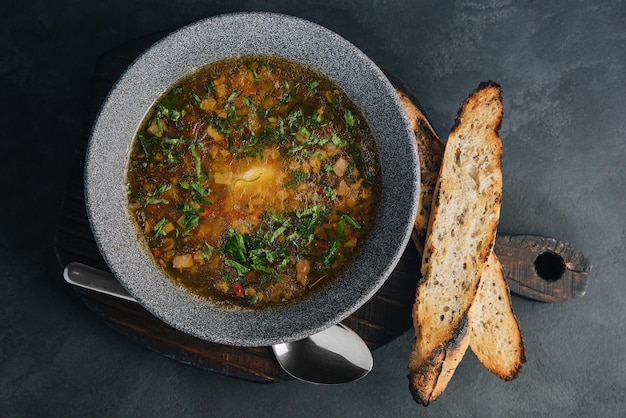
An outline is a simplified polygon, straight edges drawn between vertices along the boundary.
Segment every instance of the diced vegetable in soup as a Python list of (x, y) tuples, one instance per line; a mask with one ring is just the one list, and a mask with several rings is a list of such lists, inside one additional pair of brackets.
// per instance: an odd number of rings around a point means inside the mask
[(250, 56), (221, 61), (202, 68), (182, 79), (160, 99), (141, 126), (133, 147), (128, 172), (129, 206), (154, 258), (171, 279), (192, 293), (212, 301), (268, 306), (295, 301), (326, 286), (342, 273), (362, 246), (376, 214), (380, 167), (372, 134), (360, 112), (343, 92), (325, 76), (299, 64), (278, 57)]

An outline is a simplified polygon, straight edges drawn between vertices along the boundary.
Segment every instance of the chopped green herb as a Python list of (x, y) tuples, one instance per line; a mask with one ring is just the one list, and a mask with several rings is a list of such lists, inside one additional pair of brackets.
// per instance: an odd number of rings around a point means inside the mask
[(353, 129), (356, 125), (357, 124), (357, 120), (354, 116), (352, 112), (350, 110), (346, 109), (344, 114), (345, 122), (346, 120), (346, 125), (349, 129)]
[(234, 122), (237, 118), (237, 112), (235, 106), (234, 106), (230, 103), (226, 105), (227, 113), (226, 121), (230, 123)]
[(314, 82), (307, 83), (306, 88), (309, 95), (312, 96), (316, 93), (316, 88), (319, 86), (319, 82), (317, 81), (312, 81)]
[(259, 78), (257, 73), (255, 69), (251, 66), (247, 66), (248, 69), (252, 76), (255, 83), (257, 83), (259, 82)]
[(337, 241), (336, 240), (332, 240), (329, 248), (327, 252), (324, 257), (324, 264), (329, 268), (332, 263), (335, 256), (335, 255), (341, 244)]
[(333, 134), (330, 139), (330, 140), (335, 146), (340, 147), (344, 146), (345, 145), (341, 138), (334, 133)]
[(345, 228), (346, 224), (346, 220), (342, 217), (340, 217), (340, 218), (337, 225), (337, 235), (339, 238), (343, 238), (344, 236)]
[(229, 96), (226, 101), (228, 104), (232, 104), (238, 92), (238, 89), (234, 89)]
[(196, 148), (195, 144), (192, 143), (189, 148), (191, 153), (194, 160), (194, 164), (197, 178), (200, 181), (204, 180), (204, 174), (202, 173), (201, 160)]
[(284, 184), (284, 188), (291, 188), (308, 178), (308, 174), (298, 170), (293, 170), (292, 169), (291, 174), (294, 178)]
[(156, 135), (157, 137), (162, 135), (163, 133), (163, 129), (160, 118), (159, 117), (155, 117), (154, 122), (157, 127)]
[(182, 219), (178, 221), (181, 226), (185, 228), (182, 233), (184, 237), (193, 229), (198, 225), (200, 219), (199, 212), (201, 211), (188, 204), (182, 204), (180, 205), (174, 205), (172, 209), (179, 211), (183, 213)]
[(240, 263), (234, 260), (230, 259), (226, 259), (224, 262), (225, 265), (232, 267), (236, 269), (239, 275), (243, 275), (249, 273), (251, 270), (247, 267)]
[(287, 117), (287, 122), (289, 127), (293, 129), (293, 128), (297, 128), (300, 123), (301, 122), (303, 117), (303, 113), (301, 108), (302, 107), (298, 106), (293, 108), (290, 112)]
[(143, 200), (143, 204), (146, 205), (152, 205), (161, 203), (165, 204), (169, 204), (169, 201), (166, 199), (162, 198), (158, 198), (148, 197)]
[(269, 244), (273, 244), (276, 239), (285, 232), (290, 225), (289, 223), (285, 223), (274, 231), (273, 231), (268, 240)]
[(252, 102), (252, 100), (248, 97), (244, 97), (242, 100), (243, 103), (247, 106), (254, 112), (255, 112), (258, 110), (258, 106)]
[(167, 100), (162, 100), (157, 106), (157, 118), (164, 117), (168, 119), (173, 122), (177, 122), (185, 114), (184, 110), (177, 109), (175, 104)]
[(183, 138), (181, 137), (177, 138), (162, 138), (161, 141), (162, 144), (175, 145), (179, 145), (184, 143), (185, 142)]
[(214, 83), (212, 79), (208, 84), (206, 90), (206, 92), (205, 97), (208, 98), (210, 97), (214, 87)]
[(210, 191), (202, 186), (198, 181), (192, 180), (190, 181), (181, 181), (177, 184), (183, 189), (188, 190), (192, 192), (192, 200), (197, 203), (204, 204), (210, 203), (204, 198), (209, 195)]
[(153, 231), (155, 236), (162, 235), (167, 235), (167, 234), (163, 229), (164, 226), (169, 222), (167, 218), (163, 218), (153, 227)]
[(171, 189), (171, 184), (164, 184), (158, 187), (153, 190), (150, 195), (153, 196), (161, 196), (159, 195)]
[(347, 222), (353, 227), (358, 230), (362, 228), (360, 224), (355, 220), (347, 213), (339, 211), (336, 212), (340, 215), (340, 219), (344, 219)]
[(165, 192), (171, 188), (171, 185), (165, 184), (155, 188), (150, 192), (146, 193), (145, 197), (139, 197), (138, 201), (144, 205), (152, 205), (161, 203), (165, 204), (169, 204), (168, 200), (160, 197), (161, 193)]
[(322, 187), (325, 193), (330, 199), (334, 200), (337, 198), (336, 194), (332, 188), (332, 187), (327, 184), (323, 184)]

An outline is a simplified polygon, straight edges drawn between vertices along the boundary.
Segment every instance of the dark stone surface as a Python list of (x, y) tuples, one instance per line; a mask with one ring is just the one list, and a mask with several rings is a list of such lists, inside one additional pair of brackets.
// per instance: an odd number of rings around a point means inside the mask
[[(626, 246), (626, 174), (624, 160), (626, 156), (626, 3), (618, 1), (489, 2), (269, 1), (224, 1), (86, 2), (26, 0), (3, 5), (0, 17), (0, 117), (1, 125), (0, 174), (2, 193), (0, 200), (0, 408), (3, 416), (271, 416), (413, 416), (622, 416), (626, 400), (625, 260)], [(334, 387), (311, 386), (297, 381), (265, 385), (220, 376), (169, 360), (126, 340), (97, 319), (62, 278), (52, 243), (70, 173), (72, 155), (83, 131), (93, 69), (99, 56), (117, 45), (143, 35), (180, 26), (221, 12), (263, 10), (292, 14), (326, 26), (354, 43), (384, 68), (403, 80), (419, 99), (437, 130), (445, 138), (460, 103), (481, 81), (492, 79), (502, 85), (506, 115), (501, 132), (504, 144), (504, 197), (500, 227), (501, 232), (545, 235), (567, 241), (587, 255), (593, 264), (587, 296), (564, 303), (546, 304), (513, 297), (513, 304), (525, 336), (528, 363), (514, 382), (503, 382), (486, 372), (470, 352), (463, 360), (444, 395), (425, 409), (414, 403), (407, 388), (406, 364), (413, 337), (410, 332), (374, 352), (374, 371), (360, 382)]]

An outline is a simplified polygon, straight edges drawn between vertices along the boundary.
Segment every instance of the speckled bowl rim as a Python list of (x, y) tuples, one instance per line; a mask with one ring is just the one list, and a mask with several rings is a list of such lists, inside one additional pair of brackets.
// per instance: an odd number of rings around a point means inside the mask
[[(390, 275), (402, 254), (410, 237), (419, 194), (419, 166), (416, 145), (409, 121), (391, 84), (378, 67), (363, 53), (349, 42), (330, 30), (299, 18), (279, 14), (254, 12), (221, 15), (196, 22), (172, 33), (156, 43), (135, 60), (116, 83), (103, 104), (93, 127), (86, 155), (85, 176), (85, 193), (88, 215), (97, 244), (110, 269), (125, 288), (151, 313), (178, 330), (208, 341), (237, 346), (265, 346), (304, 338), (342, 321), (370, 299)], [(378, 219), (360, 255), (341, 277), (321, 292), (305, 300), (282, 308), (266, 310), (226, 309), (192, 296), (172, 283), (155, 265), (139, 241), (127, 207), (126, 170), (132, 143), (139, 125), (148, 111), (160, 95), (182, 76), (203, 65), (229, 56), (271, 54), (291, 58), (325, 73), (345, 91), (362, 111), (375, 135), (382, 165), (382, 187)]]

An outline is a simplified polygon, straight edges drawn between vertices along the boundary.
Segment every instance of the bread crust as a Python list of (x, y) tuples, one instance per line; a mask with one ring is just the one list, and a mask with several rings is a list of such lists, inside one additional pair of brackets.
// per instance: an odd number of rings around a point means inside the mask
[(463, 358), (467, 349), (471, 342), (471, 337), (469, 323), (469, 314), (457, 330), (454, 338), (449, 342), (444, 351), (444, 355), (443, 362), (440, 373), (437, 377), (428, 401), (431, 402), (435, 400), (444, 392), (454, 373), (457, 367)]

